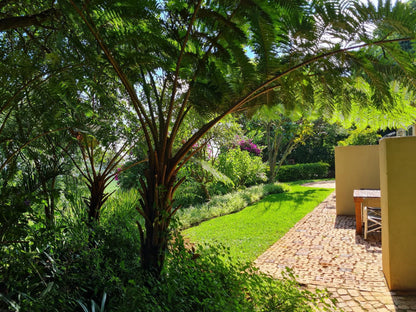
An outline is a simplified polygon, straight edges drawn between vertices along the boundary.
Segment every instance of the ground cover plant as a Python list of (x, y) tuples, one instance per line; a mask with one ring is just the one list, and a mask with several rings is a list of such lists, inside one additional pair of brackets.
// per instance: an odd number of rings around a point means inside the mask
[(190, 229), (184, 230), (184, 235), (189, 238), (192, 242), (213, 244), (214, 242), (223, 244), (229, 248), (231, 257), (233, 261), (239, 260), (250, 261), (254, 260), (272, 244), (280, 238), (304, 216), (311, 211), (329, 195), (334, 190), (330, 189), (303, 187), (298, 183), (290, 183), (290, 191), (283, 193), (270, 195), (255, 204), (248, 207), (237, 213), (210, 220)]

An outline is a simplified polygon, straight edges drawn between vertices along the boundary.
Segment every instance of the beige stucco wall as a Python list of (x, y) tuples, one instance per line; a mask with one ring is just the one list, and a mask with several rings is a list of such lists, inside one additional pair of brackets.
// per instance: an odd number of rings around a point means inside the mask
[(383, 269), (388, 285), (391, 290), (416, 290), (416, 186), (415, 182), (416, 176), (416, 137), (410, 137), (393, 138), (383, 139), (380, 143), (380, 177), (381, 197), (382, 219), (382, 249)]
[(355, 215), (355, 209), (353, 197), (353, 190), (365, 188), (370, 189), (380, 189), (379, 149), (379, 145), (365, 145), (363, 146), (353, 146), (335, 147), (335, 167), (336, 189), (336, 211), (337, 215)]

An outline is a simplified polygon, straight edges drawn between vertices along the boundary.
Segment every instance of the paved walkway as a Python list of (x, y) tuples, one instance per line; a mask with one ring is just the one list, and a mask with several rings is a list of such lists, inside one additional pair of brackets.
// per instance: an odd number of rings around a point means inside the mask
[(380, 238), (377, 234), (371, 237), (366, 242), (363, 237), (355, 235), (355, 218), (351, 216), (336, 216), (335, 205), (335, 191), (323, 202), (294, 226), (289, 232), (271, 247), (255, 261), (260, 270), (278, 278), (285, 267), (292, 268), (299, 282), (310, 288), (327, 288), (338, 301), (337, 306), (345, 311), (416, 311), (416, 294), (402, 294), (389, 291), (382, 271), (381, 258), (381, 245)]

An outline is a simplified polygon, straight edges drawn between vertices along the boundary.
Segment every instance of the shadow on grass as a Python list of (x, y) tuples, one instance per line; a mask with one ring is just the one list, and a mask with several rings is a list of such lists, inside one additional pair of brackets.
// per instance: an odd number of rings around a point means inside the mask
[(310, 189), (303, 191), (293, 191), (289, 193), (283, 193), (270, 195), (266, 197), (260, 201), (255, 205), (258, 213), (262, 212), (268, 212), (272, 210), (277, 211), (287, 209), (287, 205), (290, 204), (290, 212), (296, 213), (300, 208), (300, 210), (304, 209), (304, 205), (312, 201), (316, 201), (316, 205), (319, 204), (317, 199), (319, 193), (323, 191), (328, 191), (328, 189)]
[(292, 201), (299, 205), (309, 201), (308, 197), (314, 195), (319, 192), (328, 189), (312, 189), (301, 192), (296, 191), (287, 193), (282, 193), (269, 195), (264, 198), (257, 203), (259, 204), (268, 202), (272, 203), (286, 201)]

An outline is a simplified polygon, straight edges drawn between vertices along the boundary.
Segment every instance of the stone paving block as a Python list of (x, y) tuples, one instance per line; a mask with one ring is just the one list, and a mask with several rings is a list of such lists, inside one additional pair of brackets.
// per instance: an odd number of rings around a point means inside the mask
[(351, 299), (347, 299), (349, 300), (346, 300), (346, 303), (351, 307), (356, 307), (361, 305), (357, 302)]
[(394, 302), (391, 296), (388, 296), (385, 295), (381, 296), (376, 296), (376, 299), (385, 304), (394, 304)]
[(340, 289), (337, 290), (338, 294), (341, 295), (347, 295), (348, 293), (349, 292), (345, 289), (340, 288)]
[(347, 302), (352, 300), (352, 297), (348, 295), (341, 295), (340, 298), (342, 301)]
[(348, 292), (350, 296), (354, 297), (358, 297), (360, 295), (359, 291), (358, 291), (355, 289), (348, 289)]

